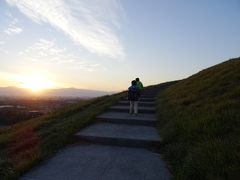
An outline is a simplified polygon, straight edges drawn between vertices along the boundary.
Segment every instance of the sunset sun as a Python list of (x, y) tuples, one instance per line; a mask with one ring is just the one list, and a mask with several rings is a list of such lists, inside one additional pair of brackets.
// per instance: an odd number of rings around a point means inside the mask
[(30, 75), (32, 76), (23, 77), (21, 81), (22, 85), (22, 87), (30, 90), (34, 92), (38, 92), (42, 90), (52, 88), (53, 86), (53, 82), (45, 77), (40, 75)]

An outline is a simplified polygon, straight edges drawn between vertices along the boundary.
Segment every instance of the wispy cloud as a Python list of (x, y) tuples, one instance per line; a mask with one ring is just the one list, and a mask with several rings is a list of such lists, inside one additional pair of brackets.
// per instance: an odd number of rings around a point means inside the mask
[(0, 28), (0, 52), (4, 54), (9, 54), (10, 52), (8, 48), (8, 43), (11, 38), (14, 38), (14, 34), (15, 35), (22, 33), (23, 29), (21, 28), (19, 24), (19, 20), (18, 19), (13, 17), (8, 11), (6, 14), (5, 12), (5, 18), (4, 16), (5, 24), (1, 27)]
[(6, 34), (11, 35), (18, 34), (22, 32), (22, 29), (19, 27), (10, 27), (4, 31)]
[(89, 0), (85, 1), (75, 0), (56, 0), (52, 1), (34, 0), (6, 0), (9, 4), (15, 6), (23, 13), (28, 17), (34, 21), (38, 23), (44, 22), (48, 23), (57, 28), (60, 29), (68, 35), (72, 40), (88, 50), (89, 51), (101, 55), (106, 55), (112, 58), (124, 58), (125, 54), (122, 43), (120, 41), (115, 31), (120, 27), (120, 21), (122, 12), (122, 8), (120, 4), (115, 0)]
[(30, 47), (19, 53), (20, 56), (24, 59), (30, 60), (35, 62), (39, 62), (47, 64), (52, 64), (56, 65), (60, 64), (64, 64), (64, 67), (71, 69), (78, 69), (88, 71), (95, 71), (95, 70), (97, 66), (98, 68), (99, 64), (91, 63), (85, 60), (83, 60), (76, 55), (66, 52), (68, 51), (64, 48), (60, 48), (55, 42), (56, 41), (50, 41), (45, 39), (41, 39), (35, 43)]
[(14, 35), (19, 34), (24, 30), (20, 27), (19, 27), (17, 23), (18, 23), (18, 21), (16, 18), (14, 19), (10, 22), (8, 26), (4, 31), (5, 34), (10, 35)]

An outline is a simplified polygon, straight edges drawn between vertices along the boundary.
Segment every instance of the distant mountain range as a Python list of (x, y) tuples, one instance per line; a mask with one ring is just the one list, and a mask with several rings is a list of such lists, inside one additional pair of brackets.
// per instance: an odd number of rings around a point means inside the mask
[(70, 88), (50, 89), (41, 91), (40, 93), (34, 93), (27, 89), (14, 87), (0, 87), (0, 96), (30, 96), (34, 95), (45, 96), (53, 97), (51, 96), (60, 97), (84, 97), (82, 98), (89, 97), (96, 97), (111, 94), (115, 93), (114, 92), (110, 92), (94, 90), (71, 88)]

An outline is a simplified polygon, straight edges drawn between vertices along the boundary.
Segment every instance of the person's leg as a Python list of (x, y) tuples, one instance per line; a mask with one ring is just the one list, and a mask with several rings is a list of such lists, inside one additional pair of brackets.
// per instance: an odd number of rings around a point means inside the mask
[(129, 113), (132, 114), (134, 109), (134, 102), (133, 101), (129, 101), (130, 103)]
[(138, 114), (138, 101), (134, 101), (134, 114)]

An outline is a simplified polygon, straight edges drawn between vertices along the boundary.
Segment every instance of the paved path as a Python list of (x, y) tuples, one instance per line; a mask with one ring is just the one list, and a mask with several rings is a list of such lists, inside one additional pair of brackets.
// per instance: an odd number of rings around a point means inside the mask
[(50, 159), (23, 176), (20, 180), (41, 180), (39, 179), (50, 180), (56, 179), (63, 180), (147, 180), (170, 180), (170, 174), (162, 160), (160, 155), (150, 150), (154, 145), (159, 144), (161, 140), (155, 127), (155, 111), (154, 98), (158, 91), (158, 89), (152, 89), (144, 92), (140, 101), (139, 106), (140, 113), (137, 116), (128, 114), (128, 103), (125, 98), (117, 104), (109, 108), (109, 111), (106, 112), (97, 117), (97, 123), (94, 124), (76, 133), (75, 138), (81, 142), (86, 142), (85, 144), (81, 143), (66, 148)]

